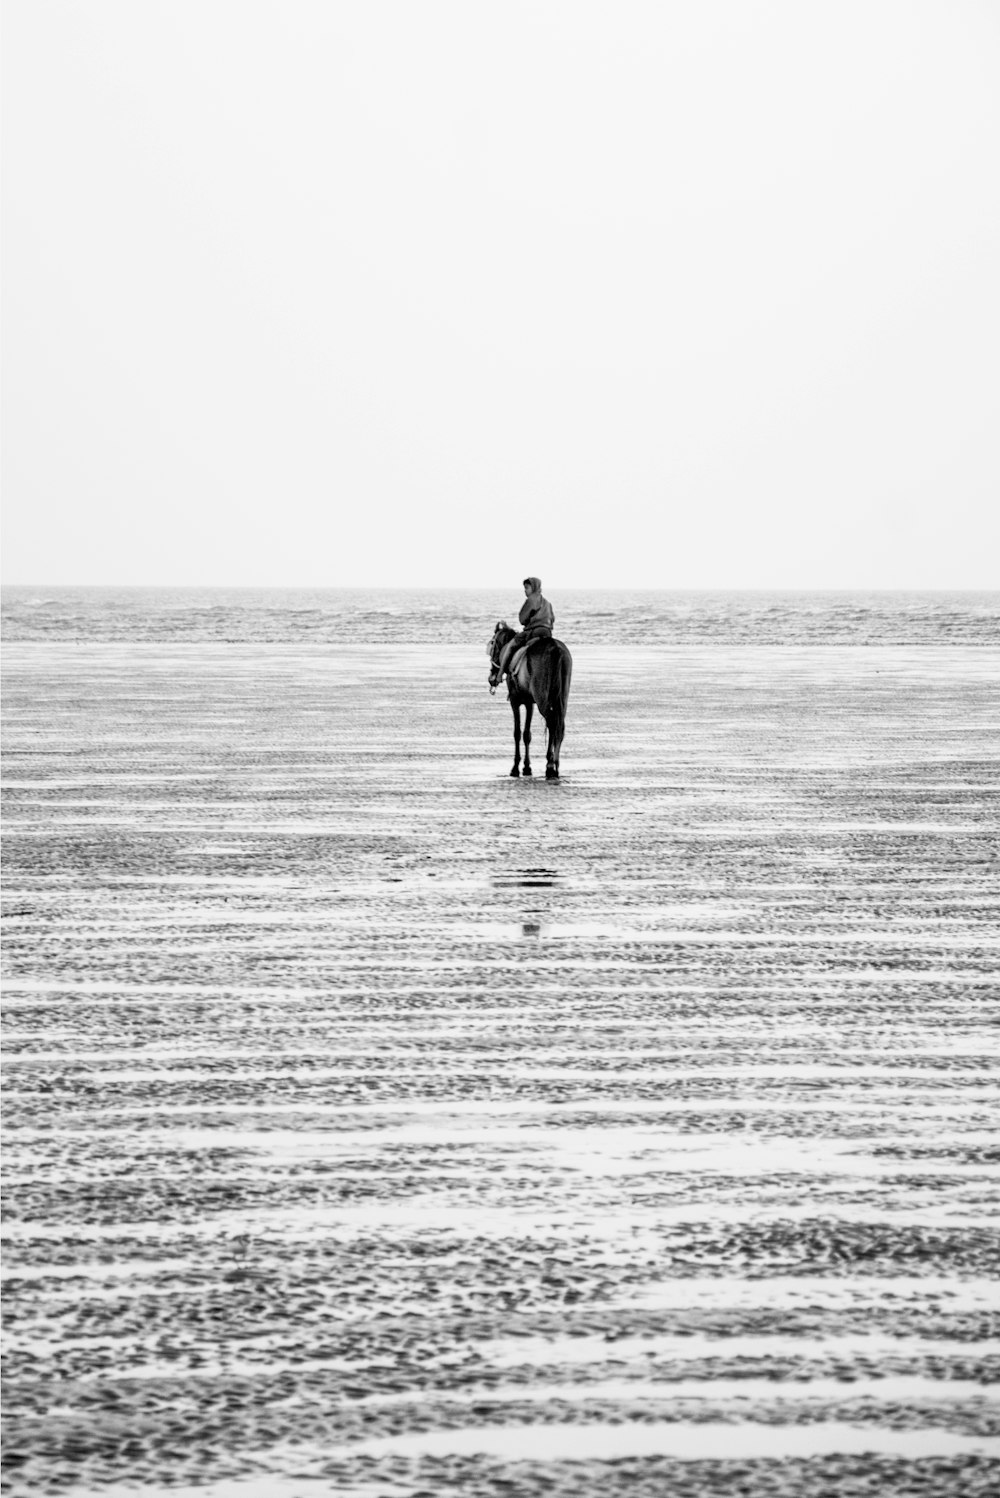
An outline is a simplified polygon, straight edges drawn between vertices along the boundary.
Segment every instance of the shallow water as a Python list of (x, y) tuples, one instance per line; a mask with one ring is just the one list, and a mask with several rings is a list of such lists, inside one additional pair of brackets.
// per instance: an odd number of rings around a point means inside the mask
[(509, 779), (510, 710), (484, 692), (482, 652), (405, 646), (71, 643), (15, 643), (7, 649), (5, 966), (7, 1471), (13, 1494), (200, 1483), (206, 1493), (495, 1493), (683, 1492), (987, 1492), (999, 1473), (990, 1385), (999, 1370), (996, 994), (997, 650), (948, 645), (617, 648), (581, 643), (560, 784)]
[(820, 1427), (721, 1426), (677, 1423), (655, 1425), (609, 1426), (521, 1426), (475, 1431), (438, 1432), (363, 1442), (357, 1454), (373, 1456), (444, 1456), (454, 1454), (485, 1454), (517, 1460), (536, 1459), (617, 1461), (631, 1456), (667, 1455), (684, 1460), (703, 1460), (724, 1453), (729, 1460), (859, 1454), (890, 1454), (911, 1458), (957, 1454), (1000, 1455), (1000, 1439), (959, 1436), (940, 1431), (874, 1432), (831, 1422)]

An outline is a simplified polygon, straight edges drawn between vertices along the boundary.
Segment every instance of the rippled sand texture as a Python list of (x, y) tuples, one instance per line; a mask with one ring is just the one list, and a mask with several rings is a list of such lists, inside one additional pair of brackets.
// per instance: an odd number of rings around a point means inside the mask
[(510, 710), (487, 696), (482, 650), (381, 647), (14, 645), (7, 668), (6, 997), (7, 1475), (11, 1494), (136, 1489), (263, 1495), (987, 1493), (1000, 1479), (1000, 1423), (988, 1384), (998, 1371), (997, 929), (998, 653), (987, 648), (578, 648), (561, 783), (510, 780)]

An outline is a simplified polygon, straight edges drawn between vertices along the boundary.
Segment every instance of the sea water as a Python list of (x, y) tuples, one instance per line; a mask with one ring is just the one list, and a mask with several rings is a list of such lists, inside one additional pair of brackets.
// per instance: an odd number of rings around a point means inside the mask
[[(439, 642), (477, 644), (486, 639), (498, 618), (515, 619), (522, 600), (518, 589), (389, 589), (49, 587), (16, 586), (3, 590), (2, 617), (6, 641), (56, 640), (79, 641), (420, 644)], [(832, 645), (954, 644), (986, 646), (1000, 644), (1000, 592), (843, 592), (564, 590), (553, 586), (545, 588), (556, 614), (556, 635), (570, 643), (677, 645), (689, 644)]]

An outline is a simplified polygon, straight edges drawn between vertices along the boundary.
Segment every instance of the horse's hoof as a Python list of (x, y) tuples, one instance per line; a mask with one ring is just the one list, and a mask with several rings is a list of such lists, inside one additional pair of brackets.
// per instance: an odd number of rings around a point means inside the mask
[(551, 766), (546, 768), (545, 777), (548, 780), (554, 780), (559, 778), (559, 771)]
[(522, 774), (525, 776), (533, 776), (533, 771), (530, 766), (526, 765), (523, 769)]
[(520, 778), (520, 772), (517, 766), (515, 766), (509, 771), (510, 777), (516, 778)]

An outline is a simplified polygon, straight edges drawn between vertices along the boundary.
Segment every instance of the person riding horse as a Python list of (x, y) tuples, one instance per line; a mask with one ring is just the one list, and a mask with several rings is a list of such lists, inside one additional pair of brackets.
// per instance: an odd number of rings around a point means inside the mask
[[(572, 656), (565, 643), (553, 638), (554, 611), (542, 595), (540, 578), (524, 578), (525, 601), (519, 613), (520, 633), (515, 633), (503, 620), (498, 621), (487, 647), (492, 667), (489, 678), (490, 692), (495, 695), (497, 686), (506, 672), (509, 704), (513, 715), (514, 761), (510, 777), (531, 776), (530, 750), (532, 717), (537, 708), (544, 720), (546, 731), (546, 780), (558, 780), (560, 776), (560, 753), (565, 731), (566, 711), (573, 669)], [(514, 655), (519, 647), (529, 647)]]
[(526, 599), (519, 612), (519, 621), (523, 628), (505, 646), (489, 677), (489, 686), (494, 689), (503, 678), (512, 655), (519, 647), (539, 639), (551, 638), (555, 617), (551, 604), (542, 596), (541, 581), (538, 577), (528, 577), (522, 580)]

